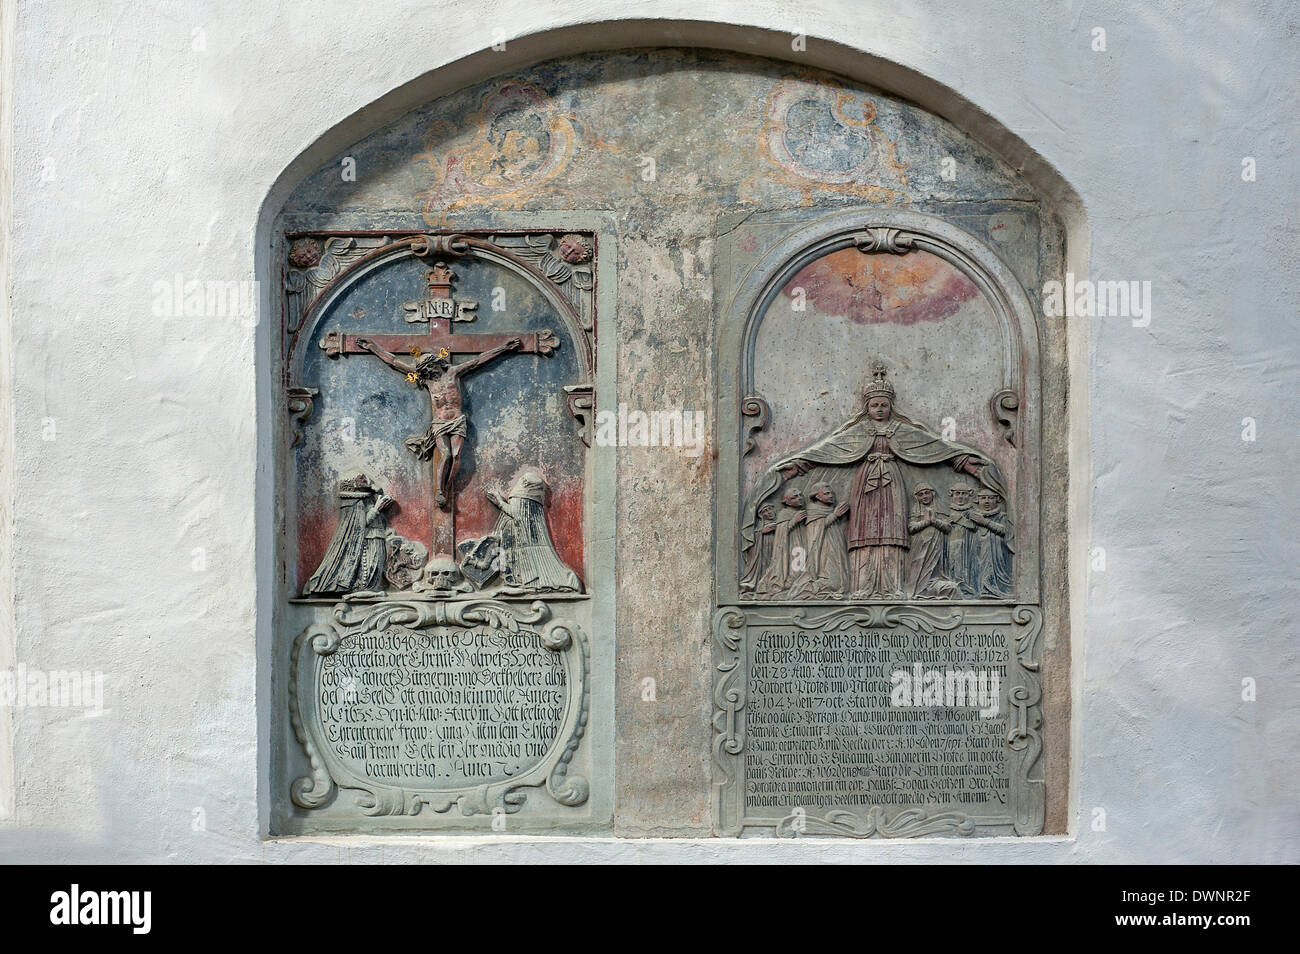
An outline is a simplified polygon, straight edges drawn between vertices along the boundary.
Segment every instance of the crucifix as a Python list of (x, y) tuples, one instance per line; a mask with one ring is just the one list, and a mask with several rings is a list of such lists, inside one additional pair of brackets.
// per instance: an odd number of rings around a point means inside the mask
[[(474, 303), (453, 298), (451, 286), (456, 277), (446, 265), (440, 262), (427, 274), (429, 296), (423, 301), (404, 304), (408, 322), (429, 322), (427, 334), (385, 334), (353, 335), (331, 330), (320, 340), (320, 346), (331, 359), (350, 354), (372, 354), (403, 375), (411, 383), (427, 391), (431, 404), (432, 421), (426, 432), (406, 438), (405, 446), (421, 460), (434, 459), (433, 504), (431, 511), (433, 554), (455, 554), (454, 485), (468, 423), (460, 384), (461, 378), (512, 351), (550, 356), (560, 343), (551, 330), (522, 334), (457, 334), (452, 323), (473, 320)], [(471, 359), (455, 364), (456, 355), (471, 355)], [(410, 358), (399, 357), (398, 352), (405, 352)]]

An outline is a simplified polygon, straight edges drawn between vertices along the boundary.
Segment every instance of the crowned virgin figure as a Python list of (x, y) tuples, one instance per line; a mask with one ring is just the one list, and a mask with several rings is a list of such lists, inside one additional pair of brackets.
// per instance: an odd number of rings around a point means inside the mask
[(972, 476), (1005, 499), (1007, 489), (995, 464), (978, 450), (944, 439), (924, 425), (903, 416), (894, 409), (895, 390), (883, 364), (877, 363), (863, 394), (863, 409), (829, 434), (805, 448), (775, 462), (760, 478), (743, 514), (741, 527), (742, 551), (753, 543), (756, 509), (786, 481), (801, 474), (851, 465), (856, 467), (845, 502), (848, 506), (847, 536), (850, 576), (849, 597), (855, 599), (904, 599), (909, 534), (908, 497), (900, 462), (921, 467), (943, 465)]

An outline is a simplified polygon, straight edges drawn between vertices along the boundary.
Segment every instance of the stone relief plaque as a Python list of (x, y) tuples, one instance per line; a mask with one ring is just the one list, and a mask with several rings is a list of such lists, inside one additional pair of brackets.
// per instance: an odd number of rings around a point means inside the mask
[(284, 697), (293, 737), (280, 761), (283, 797), (276, 826), (286, 833), (387, 828), (458, 828), (503, 831), (602, 830), (610, 818), (609, 705), (613, 644), (612, 563), (596, 526), (613, 523), (612, 500), (594, 493), (597, 482), (611, 486), (612, 459), (591, 446), (590, 428), (597, 404), (599, 307), (595, 293), (600, 229), (553, 228), (487, 232), (290, 233), (285, 242), (284, 372), (287, 452), (282, 468)]
[(714, 825), (719, 834), (878, 836), (1036, 834), (1043, 828), (1039, 500), (1038, 333), (1027, 299), (1010, 270), (989, 249), (958, 227), (918, 212), (847, 212), (800, 225), (756, 222), (728, 232), (735, 283), (723, 289), (730, 306), (719, 334), (719, 475), (714, 673)]

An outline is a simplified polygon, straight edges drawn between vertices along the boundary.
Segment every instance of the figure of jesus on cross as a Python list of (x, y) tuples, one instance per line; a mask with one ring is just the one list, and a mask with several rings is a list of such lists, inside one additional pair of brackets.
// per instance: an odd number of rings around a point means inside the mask
[(462, 405), (463, 399), (460, 383), (462, 377), (488, 364), (508, 352), (520, 350), (524, 344), (520, 337), (512, 337), (501, 345), (481, 353), (469, 361), (453, 365), (447, 348), (406, 361), (367, 338), (359, 337), (356, 341), (357, 346), (375, 355), (427, 391), (431, 402), (432, 423), (423, 434), (413, 435), (405, 440), (405, 446), (421, 460), (431, 459), (437, 450), (440, 454), (440, 462), (435, 485), (437, 506), (448, 509), (468, 424)]
[[(451, 322), (473, 320), (472, 308), (451, 299), (450, 288), (454, 275), (443, 265), (429, 275), (430, 300), (419, 304), (418, 314), (429, 315), (429, 333), (420, 335), (373, 334), (353, 335), (332, 330), (323, 337), (319, 346), (331, 357), (366, 353), (374, 355), (429, 394), (432, 420), (425, 432), (407, 438), (404, 445), (421, 460), (436, 458), (434, 480), (434, 501), (442, 516), (433, 513), (433, 553), (453, 553), (455, 544), (453, 517), (454, 484), (468, 427), (460, 380), (511, 351), (551, 356), (560, 342), (550, 330), (509, 336), (497, 334), (454, 334)], [(454, 364), (453, 357), (458, 354), (474, 355), (470, 360)], [(409, 353), (409, 359), (397, 356), (400, 350)]]

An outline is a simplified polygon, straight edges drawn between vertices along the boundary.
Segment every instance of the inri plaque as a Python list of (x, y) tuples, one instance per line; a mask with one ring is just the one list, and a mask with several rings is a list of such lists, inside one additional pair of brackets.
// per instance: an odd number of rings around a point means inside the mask
[(979, 241), (952, 225), (915, 212), (844, 213), (809, 223), (752, 223), (729, 232), (734, 287), (720, 333), (720, 457), (714, 669), (714, 819), (719, 834), (879, 836), (1037, 834), (1043, 823), (1040, 656), (1038, 336), (1026, 297), (1007, 267)]

